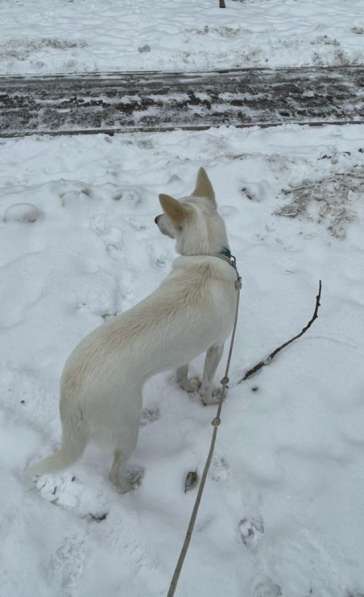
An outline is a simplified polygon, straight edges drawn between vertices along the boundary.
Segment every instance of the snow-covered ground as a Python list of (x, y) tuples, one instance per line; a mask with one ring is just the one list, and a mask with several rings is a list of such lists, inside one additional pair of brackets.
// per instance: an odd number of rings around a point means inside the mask
[[(37, 488), (26, 489), (21, 475), (26, 464), (51, 451), (59, 441), (58, 380), (65, 358), (81, 337), (113, 314), (128, 308), (157, 286), (169, 270), (174, 254), (172, 241), (160, 235), (152, 220), (159, 211), (158, 192), (181, 195), (192, 189), (197, 168), (203, 164), (212, 178), (244, 281), (237, 343), (233, 358), (232, 385), (225, 407), (217, 448), (196, 530), (177, 593), (182, 597), (358, 597), (364, 594), (364, 435), (364, 359), (363, 230), (364, 155), (363, 126), (315, 128), (288, 127), (272, 129), (233, 130), (229, 128), (198, 133), (17, 139), (0, 141), (0, 300), (0, 513), (0, 594), (5, 597), (140, 597), (165, 595), (196, 492), (183, 493), (184, 477), (189, 470), (201, 470), (207, 450), (214, 408), (205, 408), (175, 386), (170, 373), (151, 379), (145, 390), (145, 417), (133, 463), (146, 468), (142, 486), (128, 496), (117, 495), (107, 478), (110, 456), (91, 448), (81, 462), (65, 473), (39, 479)], [(246, 368), (301, 328), (311, 316), (319, 278), (324, 282), (319, 319), (307, 334), (250, 382), (236, 384)], [(19, 222), (17, 204), (28, 202), (38, 207), (34, 222)], [(221, 20), (226, 23), (237, 11), (262, 9), (263, 2), (234, 5)], [(97, 3), (87, 5), (90, 19)]]
[(364, 60), (364, 19), (363, 0), (226, 0), (227, 9), (218, 9), (218, 0), (51, 0), (2, 0), (0, 4), (0, 74), (10, 74), (126, 70), (213, 70), (217, 68), (355, 64)]

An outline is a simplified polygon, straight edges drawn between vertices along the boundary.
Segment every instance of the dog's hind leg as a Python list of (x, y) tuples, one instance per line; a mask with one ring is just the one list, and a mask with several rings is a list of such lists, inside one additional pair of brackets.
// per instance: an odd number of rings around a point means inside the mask
[(132, 490), (135, 486), (132, 482), (128, 475), (126, 464), (126, 460), (121, 450), (119, 449), (115, 449), (114, 454), (113, 461), (109, 477), (110, 480), (120, 493), (126, 493)]
[(137, 420), (132, 422), (129, 420), (127, 425), (123, 425), (122, 432), (116, 442), (111, 470), (110, 471), (109, 478), (120, 493), (125, 493), (135, 488), (140, 484), (142, 473), (140, 469), (136, 470), (131, 470), (127, 468), (127, 461), (136, 447), (139, 428), (139, 421)]
[(122, 451), (119, 449), (115, 449), (114, 454), (113, 461), (109, 477), (112, 483), (118, 488), (121, 493), (125, 493), (131, 489), (127, 483), (126, 474), (126, 462), (123, 457)]
[(210, 347), (207, 352), (204, 367), (202, 383), (199, 391), (202, 402), (206, 405), (211, 404), (216, 404), (218, 401), (218, 395), (220, 388), (214, 391), (213, 388), (212, 382), (223, 353), (224, 344), (217, 344)]
[(113, 484), (120, 493), (126, 493), (136, 488), (140, 483), (144, 472), (140, 469), (131, 470), (127, 468), (127, 460), (120, 449), (115, 449), (112, 466), (110, 471), (109, 478)]

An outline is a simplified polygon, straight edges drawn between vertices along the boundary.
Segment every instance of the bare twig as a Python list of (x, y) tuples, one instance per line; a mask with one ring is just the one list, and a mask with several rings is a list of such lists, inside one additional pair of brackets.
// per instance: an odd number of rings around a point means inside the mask
[(278, 347), (274, 350), (264, 359), (260, 361), (246, 372), (242, 378), (238, 381), (238, 385), (252, 376), (265, 366), (271, 363), (271, 362), (278, 353), (285, 348), (290, 344), (302, 336), (311, 326), (315, 320), (318, 316), (318, 311), (320, 304), (322, 284), (320, 279), (318, 293), (316, 297), (316, 302), (314, 312), (310, 320), (299, 333)]

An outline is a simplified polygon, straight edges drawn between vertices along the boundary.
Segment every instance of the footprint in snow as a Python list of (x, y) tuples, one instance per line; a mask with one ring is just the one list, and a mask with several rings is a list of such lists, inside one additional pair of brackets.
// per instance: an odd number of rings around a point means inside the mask
[(3, 217), (3, 221), (6, 222), (34, 223), (42, 218), (43, 212), (39, 208), (32, 204), (28, 203), (17, 203), (12, 205), (7, 208)]
[(85, 539), (75, 535), (65, 537), (54, 553), (51, 555), (49, 563), (46, 569), (46, 574), (53, 585), (55, 578), (58, 586), (62, 587), (62, 595), (65, 597), (72, 597), (75, 593), (78, 581), (81, 576), (84, 569), (86, 557), (85, 544)]
[(243, 542), (247, 549), (251, 550), (255, 549), (260, 541), (264, 534), (264, 522), (261, 516), (259, 515), (255, 517), (245, 517), (241, 520), (239, 524), (239, 528), (240, 536)]
[(74, 475), (67, 474), (61, 475), (52, 475), (44, 476), (37, 480), (36, 486), (42, 498), (51, 503), (73, 512), (81, 517), (91, 521), (100, 522), (106, 519), (108, 512), (108, 503), (105, 494), (100, 490), (94, 489), (80, 482)]
[(224, 457), (217, 457), (213, 460), (212, 467), (211, 478), (215, 481), (219, 482), (220, 481), (225, 481), (229, 477), (230, 473), (230, 468), (228, 463)]
[(255, 587), (253, 592), (252, 597), (280, 597), (283, 595), (281, 587), (270, 579), (266, 579), (266, 580), (259, 582)]
[(159, 407), (155, 406), (153, 407), (147, 407), (143, 409), (140, 424), (141, 427), (148, 425), (150, 423), (157, 421), (160, 417), (160, 411)]

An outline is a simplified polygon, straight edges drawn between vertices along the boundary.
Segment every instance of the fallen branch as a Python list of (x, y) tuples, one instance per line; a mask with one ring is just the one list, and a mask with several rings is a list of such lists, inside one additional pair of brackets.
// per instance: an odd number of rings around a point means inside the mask
[(270, 364), (276, 355), (282, 350), (299, 338), (310, 328), (313, 323), (318, 317), (318, 311), (320, 303), (322, 284), (320, 279), (318, 293), (316, 297), (316, 302), (314, 312), (310, 320), (299, 333), (278, 347), (274, 350), (264, 359), (260, 361), (246, 372), (242, 378), (238, 381), (238, 385), (252, 376), (265, 366)]

